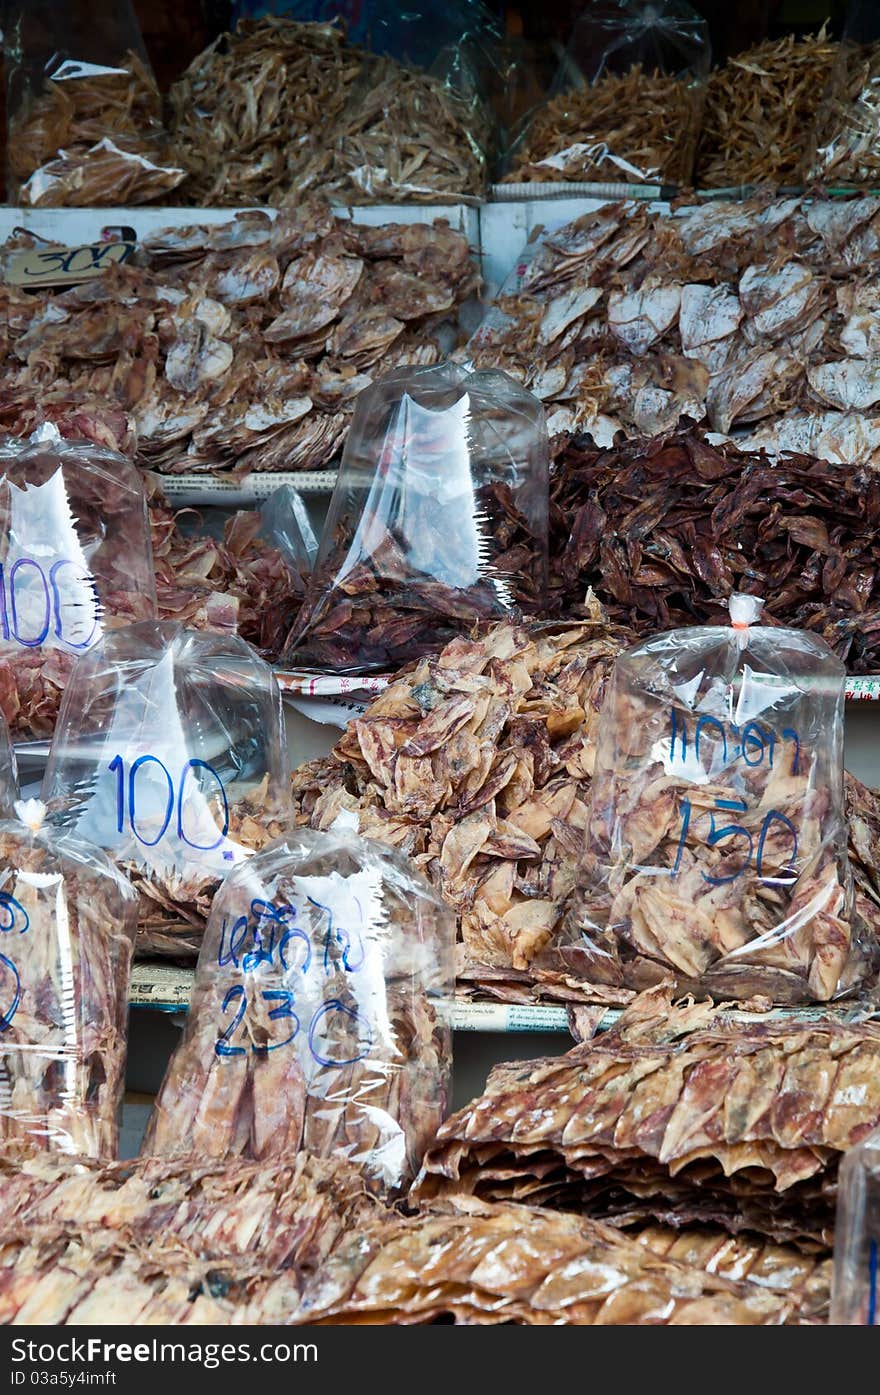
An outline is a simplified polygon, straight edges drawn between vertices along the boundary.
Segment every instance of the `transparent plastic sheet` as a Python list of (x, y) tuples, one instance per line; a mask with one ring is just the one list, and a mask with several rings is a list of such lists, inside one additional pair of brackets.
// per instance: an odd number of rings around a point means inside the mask
[(538, 400), (502, 372), (469, 373), (449, 362), (428, 369), (397, 369), (363, 391), (358, 398), (315, 567), (300, 617), (282, 654), (282, 663), (352, 672), (374, 669), (385, 673), (472, 628), (475, 623), (498, 618), (527, 603), (539, 609), (545, 592), (547, 568), (548, 446), (543, 410)]
[(261, 530), (265, 537), (280, 550), (285, 559), (302, 575), (311, 571), (318, 551), (318, 544), (303, 496), (291, 485), (283, 485), (272, 493), (260, 509)]
[(94, 7), (83, 0), (69, 0), (61, 9), (49, 0), (27, 0), (12, 7), (7, 36), (9, 136), (8, 153), (10, 200), (28, 206), (92, 206), (146, 203), (166, 195), (181, 183), (185, 172), (171, 160), (162, 119), (162, 100), (146, 56), (136, 18), (128, 0), (119, 0), (98, 25), (94, 21)]
[(880, 1325), (880, 1131), (875, 1131), (845, 1155), (840, 1167), (838, 1181), (830, 1323), (834, 1325)]
[(15, 803), (19, 800), (19, 780), (16, 756), (5, 721), (0, 715), (0, 820), (6, 820), (13, 816)]
[(271, 845), (233, 873), (216, 895), (200, 957), (185, 1034), (169, 1065), (144, 1139), (144, 1154), (267, 1158), (302, 1148), (320, 1157), (341, 1156), (360, 1166), (375, 1190), (397, 1192), (411, 1181), (447, 1110), (452, 1053), (449, 1008), (453, 986), (455, 917), (402, 855), (355, 836), (338, 822), (326, 833), (298, 830)]
[(579, 18), (545, 104), (525, 119), (520, 129), (512, 133), (504, 182), (619, 182), (687, 184), (691, 181), (710, 56), (707, 24), (684, 0), (595, 0)]
[(240, 637), (187, 630), (172, 622), (145, 622), (112, 632), (77, 663), (65, 696), (44, 777), (43, 794), (53, 821), (105, 851), (126, 871), (141, 896), (138, 951), (190, 956), (197, 953), (213, 893), (227, 874), (282, 831), (289, 798), (280, 693), (270, 668)]
[(63, 441), (53, 426), (43, 426), (26, 442), (4, 442), (0, 449), (0, 710), (15, 735), (44, 738), (53, 731), (63, 690), (77, 656), (87, 651), (112, 627), (156, 615), (156, 593), (146, 500), (140, 471), (125, 457), (89, 443)]
[(4, 1153), (55, 1151), (111, 1160), (116, 1156), (126, 1057), (129, 975), (137, 913), (137, 896), (123, 875), (99, 851), (42, 821), (46, 810), (37, 800), (16, 803), (17, 818), (0, 822), (0, 1144)]
[(826, 184), (876, 187), (880, 182), (880, 11), (871, 0), (858, 1), (849, 9), (845, 31), (824, 99), (819, 109), (809, 146), (808, 179)]
[(877, 946), (854, 911), (843, 797), (843, 728), (844, 668), (820, 638), (802, 631), (755, 625), (761, 602), (741, 594), (730, 598), (732, 626), (673, 630), (645, 641), (619, 656), (603, 705), (586, 841), (583, 904), (574, 918), (589, 940), (615, 935), (622, 959), (642, 982), (672, 973), (679, 988), (741, 999), (760, 993), (780, 1003), (825, 1002), (855, 989), (876, 959)]

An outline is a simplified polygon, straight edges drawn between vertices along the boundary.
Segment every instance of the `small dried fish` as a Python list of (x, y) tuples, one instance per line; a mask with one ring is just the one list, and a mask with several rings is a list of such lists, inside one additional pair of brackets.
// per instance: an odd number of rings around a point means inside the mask
[(825, 26), (817, 34), (798, 39), (793, 35), (766, 42), (732, 58), (710, 74), (697, 156), (696, 183), (704, 188), (762, 185), (777, 186), (802, 182), (806, 134), (810, 131), (838, 51), (838, 45), (828, 38)]
[(571, 181), (586, 182), (657, 181), (676, 184), (689, 184), (698, 130), (701, 97), (699, 85), (687, 79), (644, 70), (638, 63), (623, 74), (608, 72), (592, 85), (563, 93), (548, 101), (531, 120), (514, 155), (514, 166), (504, 177), (505, 182), (542, 182)]
[(830, 184), (876, 187), (880, 174), (880, 112), (877, 99), (880, 82), (880, 43), (860, 45), (845, 39), (832, 75), (828, 94), (819, 111), (814, 139), (815, 151), (808, 177)]
[(18, 184), (10, 193), (20, 204), (34, 206), (92, 206), (146, 203), (162, 197), (181, 184), (186, 172), (171, 160), (161, 120), (162, 100), (153, 76), (133, 51), (124, 55), (115, 71), (46, 77), (42, 92), (26, 100), (10, 120), (8, 150), (10, 176)]

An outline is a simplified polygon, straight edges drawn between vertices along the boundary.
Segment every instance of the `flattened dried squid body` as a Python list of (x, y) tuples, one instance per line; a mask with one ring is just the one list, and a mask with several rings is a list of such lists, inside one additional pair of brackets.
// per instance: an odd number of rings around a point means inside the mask
[(677, 1224), (707, 1223), (807, 1247), (829, 1246), (833, 1227), (833, 1199), (837, 1165), (843, 1152), (877, 1125), (880, 1109), (876, 1071), (880, 1040), (876, 1024), (828, 1020), (797, 1026), (776, 1023), (760, 1015), (733, 1020), (706, 1003), (672, 1008), (666, 987), (641, 995), (613, 1029), (578, 1046), (566, 1057), (498, 1067), (489, 1080), (485, 1095), (443, 1124), (415, 1188), (416, 1199), (473, 1194), (484, 1201), (523, 1198), (543, 1186), (546, 1205), (580, 1209), (628, 1224), (676, 1214)]

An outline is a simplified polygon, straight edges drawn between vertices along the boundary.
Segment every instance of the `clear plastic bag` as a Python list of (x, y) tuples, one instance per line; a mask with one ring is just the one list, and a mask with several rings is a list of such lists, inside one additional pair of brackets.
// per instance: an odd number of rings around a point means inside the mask
[(282, 820), (290, 806), (280, 694), (270, 667), (239, 637), (186, 630), (172, 622), (144, 622), (114, 632), (79, 660), (65, 695), (44, 778), (43, 795), (55, 822), (105, 851), (127, 872), (141, 897), (138, 951), (180, 955), (196, 954), (214, 891), (232, 869), (284, 830)]
[(880, 1131), (875, 1131), (847, 1153), (841, 1162), (838, 1178), (830, 1325), (880, 1325)]
[(130, 968), (137, 913), (137, 896), (125, 878), (102, 853), (44, 822), (45, 806), (34, 800), (16, 803), (17, 818), (0, 822), (0, 1118), (0, 1142), (5, 1153), (51, 1151), (112, 1159), (117, 1155), (119, 1113), (124, 1089)]
[(184, 171), (170, 161), (162, 119), (162, 100), (150, 67), (130, 0), (118, 0), (97, 24), (93, 7), (84, 0), (69, 0), (61, 9), (51, 0), (22, 0), (12, 6), (7, 36), (10, 75), (8, 91), (9, 131), (8, 151), (10, 199), (26, 206), (71, 206), (132, 205), (157, 199), (173, 189), (184, 179)]
[(541, 402), (501, 371), (470, 373), (450, 362), (426, 369), (396, 369), (359, 395), (306, 600), (282, 659), (298, 665), (352, 672), (393, 669), (483, 622), (513, 611), (519, 603), (541, 606), (547, 584), (548, 442)]
[(303, 1148), (318, 1156), (345, 1156), (360, 1167), (376, 1190), (400, 1191), (417, 1173), (425, 1149), (445, 1116), (451, 1073), (450, 1004), (454, 972), (455, 917), (403, 856), (359, 837), (338, 824), (325, 834), (300, 829), (271, 845), (233, 873), (216, 895), (202, 949), (188, 1022), (158, 1096), (142, 1149), (146, 1154), (266, 1158)]
[(711, 56), (706, 22), (683, 0), (594, 0), (577, 22), (546, 103), (526, 119), (523, 128), (514, 134), (505, 182), (644, 182), (680, 185), (690, 183)]
[(19, 782), (16, 756), (5, 721), (0, 715), (0, 820), (9, 819), (13, 815), (15, 803), (19, 800)]
[(0, 453), (0, 709), (14, 734), (44, 738), (52, 733), (62, 692), (77, 656), (93, 646), (109, 628), (156, 615), (156, 594), (147, 508), (141, 473), (127, 458), (89, 443), (63, 441), (54, 427), (44, 425), (27, 443), (5, 444)]
[(260, 509), (261, 530), (265, 537), (279, 549), (289, 564), (301, 575), (311, 572), (317, 554), (318, 546), (306, 505), (300, 493), (292, 485), (284, 485), (273, 492)]
[(673, 973), (680, 988), (743, 999), (759, 993), (780, 1002), (828, 1001), (853, 989), (876, 958), (876, 946), (854, 911), (843, 797), (844, 668), (821, 639), (806, 632), (755, 625), (761, 603), (752, 596), (731, 597), (731, 626), (674, 630), (644, 641), (618, 658), (602, 711), (586, 843), (582, 928), (594, 941), (611, 931), (637, 983)]
[(876, 187), (880, 178), (880, 12), (873, 0), (858, 1), (849, 9), (845, 31), (824, 99), (819, 109), (809, 145), (808, 179), (836, 186)]

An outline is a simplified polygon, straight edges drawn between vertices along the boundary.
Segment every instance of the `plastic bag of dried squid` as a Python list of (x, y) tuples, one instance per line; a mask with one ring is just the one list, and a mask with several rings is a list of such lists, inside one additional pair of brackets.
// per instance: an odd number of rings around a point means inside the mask
[(688, 184), (691, 180), (710, 60), (707, 22), (682, 0), (593, 0), (578, 20), (546, 101), (512, 133), (504, 183), (552, 182)]
[(148, 202), (164, 195), (181, 183), (186, 173), (170, 159), (162, 119), (162, 99), (152, 73), (130, 0), (117, 0), (96, 19), (94, 5), (85, 0), (67, 0), (60, 8), (54, 0), (17, 0), (8, 14), (6, 59), (9, 70), (8, 95), (8, 192), (10, 200), (26, 206), (123, 206)]
[(282, 655), (282, 663), (347, 672), (390, 671), (486, 621), (505, 616), (520, 605), (541, 607), (547, 577), (548, 444), (543, 409), (538, 399), (501, 371), (467, 372), (455, 363), (423, 368), (406, 367), (390, 373), (359, 395), (314, 569), (300, 616)]
[(618, 658), (602, 711), (586, 843), (584, 902), (576, 919), (590, 936), (613, 932), (634, 982), (644, 984), (672, 974), (681, 989), (737, 998), (765, 995), (780, 1003), (824, 1002), (847, 993), (864, 978), (878, 950), (864, 923), (854, 914), (843, 797), (844, 667), (821, 639), (805, 631), (759, 625), (761, 600), (738, 594), (730, 600), (731, 625), (673, 630), (644, 641)]
[(880, 1130), (876, 1130), (846, 1153), (839, 1170), (834, 1237), (834, 1262), (830, 1318), (831, 1325), (880, 1325)]
[(850, 5), (843, 37), (825, 94), (819, 108), (809, 144), (807, 179), (828, 185), (876, 188), (880, 175), (880, 11), (874, 0)]
[(159, 1092), (143, 1146), (146, 1154), (268, 1158), (303, 1148), (319, 1156), (343, 1155), (359, 1166), (374, 1189), (392, 1193), (406, 1186), (418, 1171), (424, 1150), (445, 1116), (451, 1076), (450, 1007), (454, 973), (455, 916), (402, 855), (349, 832), (341, 817), (326, 834), (301, 829), (273, 843), (231, 874), (215, 898), (201, 952), (187, 1025)]
[(0, 448), (0, 709), (15, 736), (44, 738), (52, 733), (63, 691), (77, 656), (89, 650), (111, 627), (153, 617), (156, 612), (156, 594), (146, 500), (141, 473), (126, 457), (86, 442), (62, 440), (55, 427), (46, 424), (26, 442), (7, 441)]
[(130, 967), (137, 914), (137, 896), (129, 883), (101, 852), (45, 822), (45, 807), (34, 799), (15, 803), (15, 817), (0, 822), (0, 1145), (5, 1153), (51, 1151), (112, 1159), (117, 1154), (119, 1114), (124, 1084)]
[(289, 798), (281, 699), (271, 668), (238, 636), (191, 631), (171, 622), (144, 622), (112, 632), (78, 661), (64, 699), (44, 778), (43, 795), (54, 822), (107, 852), (129, 876), (140, 895), (138, 951), (193, 957), (197, 953), (213, 893), (227, 874), (282, 831)]

